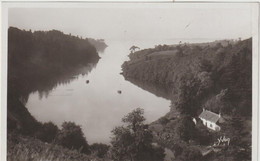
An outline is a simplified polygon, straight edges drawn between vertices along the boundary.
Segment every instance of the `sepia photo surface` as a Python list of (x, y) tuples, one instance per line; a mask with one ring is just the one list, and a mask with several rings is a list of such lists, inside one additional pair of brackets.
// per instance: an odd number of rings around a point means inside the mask
[(6, 135), (4, 155), (8, 161), (48, 160), (81, 161), (89, 160), (104, 161), (249, 161), (257, 159), (257, 97), (258, 55), (257, 15), (259, 7), (257, 3), (148, 3), (141, 2), (125, 3), (105, 2), (71, 3), (6, 3), (3, 8), (3, 43), (6, 47), (2, 60), (2, 67), (6, 68), (3, 79), (7, 86), (2, 92), (6, 105), (4, 118), (7, 127), (2, 126)]

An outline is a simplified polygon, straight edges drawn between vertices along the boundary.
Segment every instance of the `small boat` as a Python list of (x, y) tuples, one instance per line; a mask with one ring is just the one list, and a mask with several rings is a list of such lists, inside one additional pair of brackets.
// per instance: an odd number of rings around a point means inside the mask
[(120, 90), (117, 91), (119, 95), (120, 94), (123, 92)]
[(89, 82), (89, 80), (86, 80), (87, 85)]

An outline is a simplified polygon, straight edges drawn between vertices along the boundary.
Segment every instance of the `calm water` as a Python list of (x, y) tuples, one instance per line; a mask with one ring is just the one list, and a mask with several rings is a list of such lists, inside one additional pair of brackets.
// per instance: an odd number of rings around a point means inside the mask
[[(79, 75), (78, 78), (67, 84), (59, 84), (56, 88), (49, 92), (48, 96), (40, 98), (38, 92), (30, 94), (29, 99), (26, 106), (33, 116), (38, 120), (42, 122), (52, 121), (60, 127), (63, 121), (72, 121), (81, 126), (88, 141), (91, 144), (95, 142), (109, 143), (112, 129), (116, 126), (121, 125), (121, 118), (134, 109), (140, 107), (144, 109), (147, 123), (154, 121), (169, 112), (170, 101), (155, 95), (144, 90), (125, 80), (123, 76), (119, 74), (121, 71), (121, 66), (124, 61), (128, 59), (129, 49), (132, 45), (136, 45), (142, 48), (149, 48), (161, 42), (133, 42), (111, 41), (107, 41), (108, 46), (104, 52), (105, 53), (100, 53), (101, 58), (95, 68), (87, 75)], [(122, 94), (118, 94), (118, 90), (122, 90)], [(87, 85), (86, 80), (90, 80)]]

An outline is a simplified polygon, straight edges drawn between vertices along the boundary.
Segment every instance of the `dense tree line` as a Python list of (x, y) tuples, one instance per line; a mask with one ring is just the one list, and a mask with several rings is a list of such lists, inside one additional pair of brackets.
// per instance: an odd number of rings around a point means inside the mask
[(99, 61), (99, 57), (94, 46), (89, 43), (87, 39), (82, 39), (76, 36), (68, 35), (56, 30), (46, 31), (38, 31), (32, 32), (18, 29), (11, 26), (8, 30), (8, 92), (16, 95), (19, 97), (26, 97), (31, 92), (35, 90), (41, 90), (41, 88), (50, 88), (55, 85), (60, 81), (62, 76), (77, 73), (80, 66), (85, 66), (90, 63), (95, 64)]

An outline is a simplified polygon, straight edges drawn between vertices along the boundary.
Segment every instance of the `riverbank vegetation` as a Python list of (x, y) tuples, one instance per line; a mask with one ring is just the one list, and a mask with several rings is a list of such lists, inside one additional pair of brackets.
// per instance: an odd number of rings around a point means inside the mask
[[(162, 88), (159, 91), (165, 91), (171, 95), (165, 99), (170, 99), (172, 103), (170, 112), (166, 116), (151, 124), (150, 128), (160, 144), (173, 150), (175, 154), (175, 160), (211, 160), (209, 159), (222, 160), (250, 160), (251, 156), (251, 132), (252, 128), (251, 124), (252, 110), (252, 39), (251, 39), (233, 41), (229, 40), (217, 41), (210, 43), (195, 43), (197, 44), (180, 43), (176, 45), (159, 45), (154, 48), (140, 50), (129, 55), (130, 60), (125, 62), (122, 66), (124, 78), (145, 89), (158, 95), (158, 91), (153, 89)], [(222, 129), (218, 132), (211, 131), (204, 127), (198, 117), (204, 107), (205, 108), (216, 113), (220, 113), (224, 120), (221, 125)], [(209, 153), (205, 156), (202, 155), (206, 147), (211, 147), (220, 136), (225, 136), (231, 139), (230, 146), (219, 152)], [(192, 119), (196, 119), (196, 126)], [(141, 84), (147, 84), (143, 87)], [(164, 97), (163, 93), (159, 95)]]

